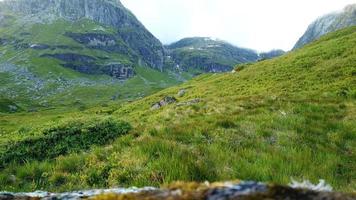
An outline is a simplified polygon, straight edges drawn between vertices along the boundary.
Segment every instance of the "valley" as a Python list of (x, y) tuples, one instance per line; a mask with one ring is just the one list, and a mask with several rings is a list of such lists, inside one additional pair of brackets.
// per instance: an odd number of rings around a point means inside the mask
[[(61, 192), (99, 188), (166, 186), (176, 181), (199, 182), (216, 182), (228, 180), (249, 180), (287, 185), (292, 180), (317, 182), (322, 178), (337, 191), (355, 193), (356, 179), (356, 46), (355, 5), (350, 5), (338, 14), (328, 15), (313, 22), (291, 51), (276, 50), (262, 52), (235, 46), (225, 41), (209, 37), (189, 37), (170, 44), (162, 44), (120, 1), (106, 0), (0, 0), (0, 191), (21, 192), (44, 191)], [(183, 184), (183, 191), (193, 192)], [(328, 28), (321, 24), (329, 24), (333, 22)]]

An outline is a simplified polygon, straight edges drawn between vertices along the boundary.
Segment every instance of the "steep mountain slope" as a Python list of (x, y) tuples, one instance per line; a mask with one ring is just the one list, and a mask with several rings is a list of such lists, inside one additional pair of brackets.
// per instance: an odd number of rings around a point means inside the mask
[[(254, 180), (281, 183), (289, 183), (291, 178), (299, 180), (308, 179), (315, 182), (323, 178), (336, 189), (344, 191), (354, 191), (355, 185), (356, 108), (356, 26), (327, 35), (305, 47), (277, 58), (246, 65), (239, 65), (234, 73), (202, 75), (179, 86), (172, 87), (132, 103), (93, 108), (84, 112), (57, 113), (50, 111), (26, 114), (0, 115), (2, 126), (0, 144), (0, 190), (29, 191), (38, 189), (56, 191), (103, 187), (160, 185), (179, 180), (211, 181), (233, 179)], [(82, 152), (68, 140), (64, 140), (58, 148), (45, 148), (41, 141), (49, 143), (58, 136), (72, 138), (78, 137), (75, 133), (84, 133), (83, 138), (95, 131), (104, 134), (107, 129), (111, 133), (121, 133), (113, 143), (103, 140), (105, 145), (86, 144)], [(123, 119), (131, 124), (132, 128), (129, 133), (123, 133), (118, 119)]]
[[(18, 14), (22, 14), (25, 19), (23, 22), (27, 23), (49, 23), (55, 21), (60, 17), (70, 22), (74, 22), (83, 19), (87, 19), (100, 24), (111, 27), (115, 30), (115, 34), (116, 38), (111, 35), (90, 35), (89, 33), (77, 35), (67, 35), (78, 42), (98, 48), (102, 46), (110, 46), (105, 50), (110, 50), (125, 54), (129, 52), (120, 52), (121, 49), (125, 49), (126, 45), (149, 66), (162, 70), (163, 64), (163, 48), (160, 42), (148, 31), (144, 27), (135, 17), (135, 16), (122, 5), (119, 0), (53, 0), (8, 0), (2, 3), (1, 13), (6, 13), (7, 11)], [(5, 15), (1, 18), (7, 18), (11, 16)], [(120, 39), (122, 41), (116, 41)]]
[(356, 25), (356, 4), (354, 4), (347, 6), (343, 11), (336, 13), (332, 13), (324, 16), (318, 19), (312, 23), (304, 34), (298, 41), (295, 45), (294, 48), (295, 49), (299, 48), (321, 37), (321, 36), (334, 31), (347, 27)]
[(124, 8), (120, 1), (108, 0), (5, 0), (0, 3), (0, 74), (1, 82), (0, 89), (2, 102), (13, 102), (24, 108), (29, 109), (40, 107), (47, 107), (51, 105), (85, 104), (93, 102), (105, 102), (111, 99), (130, 98), (138, 97), (179, 82), (180, 78), (164, 70), (164, 50), (162, 45), (135, 17), (131, 12)]
[(210, 38), (198, 37), (193, 38), (186, 38), (179, 41), (170, 45), (166, 46), (172, 59), (176, 65), (177, 68), (187, 71), (192, 71), (197, 73), (208, 72), (222, 72), (231, 71), (234, 65), (241, 63), (253, 62), (258, 59), (257, 53), (251, 50), (236, 47), (230, 44), (223, 41)]

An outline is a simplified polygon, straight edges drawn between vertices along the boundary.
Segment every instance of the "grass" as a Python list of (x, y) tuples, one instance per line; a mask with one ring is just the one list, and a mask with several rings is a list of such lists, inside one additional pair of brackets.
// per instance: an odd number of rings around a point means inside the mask
[[(21, 142), (39, 135), (41, 131), (55, 126), (60, 119), (73, 118), (103, 118), (108, 117), (129, 122), (133, 127), (129, 134), (119, 137), (109, 145), (97, 146), (86, 152), (77, 152), (53, 158), (8, 164), (0, 173), (0, 190), (21, 191), (41, 190), (60, 191), (99, 187), (163, 185), (177, 180), (190, 181), (218, 181), (232, 179), (240, 179), (273, 182), (284, 184), (289, 183), (291, 178), (299, 180), (306, 179), (316, 182), (323, 178), (337, 190), (355, 192), (356, 181), (356, 86), (355, 68), (356, 54), (356, 27), (351, 27), (328, 35), (305, 47), (275, 59), (264, 61), (238, 68), (237, 72), (222, 74), (205, 74), (183, 84), (163, 90), (153, 95), (128, 103), (110, 103), (106, 105), (92, 107), (80, 112), (72, 111), (49, 110), (33, 114), (26, 113), (6, 114), (0, 115), (3, 133), (0, 145), (0, 152), (5, 155), (2, 149), (15, 141)], [(175, 96), (180, 103), (199, 98), (199, 103), (188, 105), (171, 104), (157, 110), (151, 110), (151, 105), (166, 96)], [(184, 88), (187, 93), (182, 97), (178, 97), (177, 92)], [(22, 122), (21, 132), (17, 122)]]
[[(137, 66), (132, 50), (128, 49), (128, 54), (123, 54), (90, 48), (73, 40), (64, 34), (68, 32), (77, 33), (99, 33), (111, 35), (117, 35), (117, 31), (112, 28), (101, 25), (90, 20), (80, 20), (72, 23), (64, 20), (58, 20), (45, 24), (27, 24), (20, 19), (13, 17), (12, 21), (6, 26), (0, 27), (0, 38), (13, 42), (0, 46), (0, 51), (3, 52), (0, 58), (0, 75), (1, 91), (0, 112), (8, 112), (8, 104), (5, 99), (10, 101), (22, 108), (22, 110), (33, 111), (50, 109), (54, 107), (62, 109), (69, 108), (70, 111), (74, 106), (79, 111), (94, 105), (109, 104), (113, 101), (122, 101), (136, 99), (153, 93), (168, 87), (183, 82), (171, 75), (169, 71), (163, 72), (159, 72), (146, 67)], [(129, 80), (124, 82), (116, 80), (109, 76), (105, 75), (93, 75), (85, 74), (66, 68), (62, 66), (63, 62), (53, 58), (40, 57), (44, 54), (55, 54), (57, 53), (74, 53), (98, 58), (95, 64), (101, 65), (105, 65), (109, 63), (122, 63), (134, 67), (137, 76)], [(46, 44), (52, 48), (44, 49), (18, 48), (18, 44)], [(10, 63), (15, 64), (10, 70), (3, 70), (3, 65)], [(59, 45), (66, 46), (69, 48), (53, 48)], [(120, 38), (116, 36), (119, 44), (123, 43)]]

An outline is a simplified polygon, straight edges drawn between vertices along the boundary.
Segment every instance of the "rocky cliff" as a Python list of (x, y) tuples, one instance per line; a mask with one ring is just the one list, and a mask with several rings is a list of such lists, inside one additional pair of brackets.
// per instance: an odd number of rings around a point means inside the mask
[(163, 64), (164, 54), (163, 47), (159, 40), (154, 37), (136, 18), (133, 14), (122, 5), (119, 0), (6, 0), (0, 4), (0, 11), (5, 12), (10, 12), (22, 15), (25, 20), (29, 23), (50, 23), (59, 19), (64, 19), (72, 22), (84, 19), (92, 20), (94, 22), (114, 28), (116, 32), (116, 36), (123, 40), (123, 42), (137, 54), (139, 58), (144, 63), (153, 68), (161, 70), (163, 69)]
[(3, 104), (4, 111), (14, 112), (13, 105), (17, 105), (25, 110), (35, 110), (44, 106), (93, 103), (110, 101), (116, 99), (136, 98), (181, 82), (180, 75), (172, 75), (164, 67), (165, 52), (162, 44), (137, 20), (135, 16), (118, 1), (110, 0), (5, 0), (0, 2), (0, 108)]
[(328, 33), (347, 27), (356, 25), (356, 4), (352, 4), (344, 8), (344, 10), (339, 12), (329, 14), (319, 18), (310, 25), (309, 26), (307, 30), (304, 34), (298, 41), (295, 45), (294, 48), (295, 49), (299, 48), (315, 40)]

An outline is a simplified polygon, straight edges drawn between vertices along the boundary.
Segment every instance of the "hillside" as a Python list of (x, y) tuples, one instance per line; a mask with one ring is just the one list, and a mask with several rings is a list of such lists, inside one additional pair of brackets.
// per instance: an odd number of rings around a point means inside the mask
[(315, 40), (328, 33), (336, 31), (340, 29), (356, 25), (356, 4), (353, 4), (346, 7), (342, 11), (329, 14), (319, 18), (311, 24), (309, 26), (304, 34), (298, 41), (295, 45), (294, 48), (295, 49), (299, 48)]
[(226, 42), (219, 40), (210, 38), (202, 37), (197, 37), (193, 38), (185, 38), (166, 47), (172, 60), (176, 65), (176, 67), (182, 70), (192, 72), (198, 74), (206, 72), (222, 72), (231, 71), (236, 64), (244, 63), (253, 62), (257, 61), (258, 57), (257, 53), (251, 50), (236, 47)]
[(164, 49), (161, 43), (137, 20), (135, 16), (118, 1), (106, 0), (6, 0), (0, 2), (0, 93), (0, 102), (9, 102), (1, 105), (0, 112), (14, 112), (20, 110), (30, 110), (47, 109), (53, 107), (70, 107), (76, 105), (83, 107), (94, 104), (107, 103), (113, 100), (138, 98), (180, 82), (186, 79), (179, 74), (171, 72), (164, 67)]
[[(1, 126), (0, 151), (0, 190), (19, 191), (47, 190), (58, 191), (92, 188), (123, 186), (156, 186), (178, 180), (210, 181), (234, 179), (265, 181), (285, 184), (290, 182), (291, 178), (299, 180), (308, 179), (315, 182), (323, 178), (337, 190), (346, 191), (355, 191), (356, 179), (356, 127), (355, 123), (356, 109), (356, 26), (327, 35), (307, 46), (277, 58), (252, 64), (238, 65), (234, 73), (201, 75), (181, 85), (169, 88), (155, 94), (134, 102), (121, 104), (116, 103), (80, 112), (74, 110), (70, 112), (49, 111), (4, 115), (0, 115)], [(57, 140), (61, 143), (52, 143)]]

